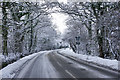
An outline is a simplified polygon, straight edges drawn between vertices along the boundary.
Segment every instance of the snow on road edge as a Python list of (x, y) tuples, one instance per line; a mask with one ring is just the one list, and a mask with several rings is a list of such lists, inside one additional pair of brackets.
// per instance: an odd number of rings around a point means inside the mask
[(74, 53), (71, 49), (67, 48), (68, 49), (64, 49), (58, 50), (60, 53), (69, 55), (70, 56), (83, 60), (89, 62), (94, 63), (99, 65), (108, 67), (112, 69), (119, 70), (120, 70), (119, 66), (118, 66), (120, 63), (120, 61), (107, 59), (104, 59), (97, 56), (93, 56), (80, 54)]
[(11, 64), (10, 64), (2, 69), (0, 71), (0, 80), (3, 78), (13, 78), (15, 75), (16, 71), (20, 70), (19, 69), (24, 63), (38, 55), (46, 52), (50, 52), (48, 51), (40, 51), (42, 52), (35, 53), (28, 56), (24, 57), (17, 61)]

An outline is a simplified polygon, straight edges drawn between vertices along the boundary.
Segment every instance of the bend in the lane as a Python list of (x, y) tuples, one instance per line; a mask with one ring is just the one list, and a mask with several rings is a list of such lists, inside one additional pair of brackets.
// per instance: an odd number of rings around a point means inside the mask
[[(71, 63), (63, 58), (64, 57), (61, 57), (55, 54), (49, 54), (49, 58), (53, 65), (58, 71), (58, 73), (59, 71), (63, 79), (64, 78), (87, 78), (88, 76), (88, 78), (92, 77), (94, 76), (91, 73), (84, 69), (80, 68), (79, 69), (71, 65)], [(96, 78), (96, 77), (95, 75), (94, 78)]]
[(24, 67), (16, 78), (60, 78), (59, 75), (59, 74), (48, 59), (48, 54), (51, 52), (47, 53), (44, 53), (33, 59)]

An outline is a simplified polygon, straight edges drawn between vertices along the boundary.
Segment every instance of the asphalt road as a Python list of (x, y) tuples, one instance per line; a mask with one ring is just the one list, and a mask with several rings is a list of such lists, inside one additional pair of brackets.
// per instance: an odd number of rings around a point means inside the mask
[(17, 74), (15, 77), (16, 78), (67, 78), (65, 79), (70, 78), (72, 78), (76, 80), (78, 80), (80, 78), (89, 78), (89, 80), (93, 80), (93, 78), (104, 78), (101, 80), (107, 79), (105, 78), (109, 78), (113, 80), (115, 79), (113, 78), (118, 78), (118, 73), (114, 71), (107, 69), (105, 69), (105, 68), (90, 64), (80, 61), (77, 61), (71, 58), (65, 57), (65, 56), (58, 53), (54, 51), (53, 52), (40, 54), (41, 55), (37, 56), (31, 60), (26, 63)]

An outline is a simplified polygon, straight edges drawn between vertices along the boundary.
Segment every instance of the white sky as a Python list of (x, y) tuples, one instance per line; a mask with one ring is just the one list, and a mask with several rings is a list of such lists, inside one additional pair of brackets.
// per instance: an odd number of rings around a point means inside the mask
[(59, 2), (67, 3), (67, 0), (56, 0)]
[(62, 13), (52, 13), (53, 20), (52, 18), (53, 25), (56, 25), (58, 31), (62, 34), (64, 34), (65, 30), (66, 28), (67, 30), (67, 27), (65, 21), (68, 17), (68, 16)]
[[(57, 28), (57, 31), (61, 33), (61, 34), (65, 34), (64, 33), (67, 28), (65, 21), (68, 17), (68, 16), (62, 13), (52, 13), (53, 20), (52, 18), (53, 26), (54, 24)], [(61, 3), (61, 2), (66, 3), (67, 3), (67, 0), (56, 0)]]

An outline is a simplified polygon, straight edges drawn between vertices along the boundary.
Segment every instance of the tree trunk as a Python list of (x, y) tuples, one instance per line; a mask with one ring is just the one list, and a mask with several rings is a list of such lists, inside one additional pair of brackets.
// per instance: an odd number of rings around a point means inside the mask
[(31, 25), (30, 30), (30, 41), (29, 52), (31, 53), (32, 52), (33, 40), (33, 21), (31, 21), (30, 25), (31, 23), (30, 27)]
[[(15, 43), (14, 48), (15, 46), (15, 53), (22, 53), (23, 49), (22, 51), (22, 44), (23, 40), (21, 38), (21, 33), (20, 33), (18, 28), (16, 28), (16, 31), (14, 37)], [(18, 27), (18, 26), (17, 25), (17, 27)]]
[(86, 45), (86, 50), (88, 54), (91, 54), (92, 52), (91, 53), (92, 49), (91, 51), (92, 47), (91, 48), (92, 43), (92, 25), (90, 20), (89, 22), (89, 26), (88, 30), (89, 40), (87, 44)]
[(99, 30), (97, 30), (97, 39), (99, 47), (99, 53), (100, 53), (99, 57), (104, 58), (103, 45), (103, 36), (101, 35), (102, 33), (102, 29), (100, 33), (99, 34)]
[(3, 2), (2, 7), (2, 15), (3, 13), (2, 24), (3, 24), (2, 27), (2, 41), (3, 39), (2, 50), (3, 54), (7, 54), (6, 55), (8, 54), (7, 45), (7, 41), (8, 37), (7, 38), (8, 34), (7, 28), (8, 30), (7, 23), (7, 17), (6, 6), (6, 2)]
[(76, 45), (74, 43), (70, 42), (70, 46), (75, 53), (76, 53)]

